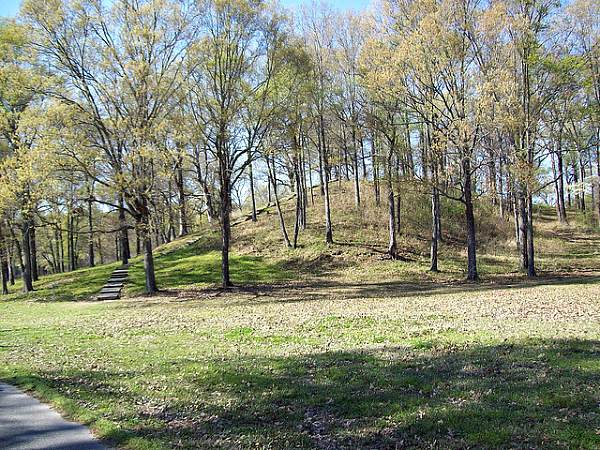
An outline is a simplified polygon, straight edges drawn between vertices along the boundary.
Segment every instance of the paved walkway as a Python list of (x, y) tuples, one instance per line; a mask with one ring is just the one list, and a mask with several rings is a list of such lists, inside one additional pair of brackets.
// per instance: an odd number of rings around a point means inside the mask
[(87, 428), (79, 424), (68, 422), (48, 406), (29, 396), (12, 386), (0, 383), (0, 449), (7, 450), (107, 450), (107, 448), (100, 444), (91, 434)]

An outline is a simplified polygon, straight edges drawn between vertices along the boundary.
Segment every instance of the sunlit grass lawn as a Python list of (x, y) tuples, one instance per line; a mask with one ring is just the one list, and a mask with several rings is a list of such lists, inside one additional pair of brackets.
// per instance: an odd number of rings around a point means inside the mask
[(90, 425), (100, 437), (125, 448), (392, 448), (396, 446), (454, 448), (597, 448), (600, 444), (600, 287), (592, 278), (570, 283), (516, 288), (464, 286), (450, 292), (410, 292), (391, 287), (371, 291), (365, 286), (343, 294), (335, 288), (290, 288), (189, 298), (180, 292), (179, 297), (137, 298), (114, 302), (0, 303), (0, 378), (31, 389), (77, 419)]

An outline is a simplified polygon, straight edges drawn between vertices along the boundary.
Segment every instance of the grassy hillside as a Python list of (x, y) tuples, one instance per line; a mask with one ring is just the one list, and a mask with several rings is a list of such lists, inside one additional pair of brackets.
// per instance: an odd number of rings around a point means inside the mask
[[(66, 415), (89, 425), (98, 436), (114, 447), (132, 449), (213, 448), (307, 449), (502, 448), (596, 449), (600, 447), (600, 254), (600, 233), (572, 214), (570, 228), (557, 225), (550, 210), (540, 209), (537, 226), (539, 263), (543, 271), (539, 280), (526, 280), (518, 271), (514, 243), (499, 237), (512, 235), (510, 224), (494, 216), (486, 204), (479, 203), (481, 284), (464, 284), (461, 210), (454, 205), (444, 204), (444, 239), (440, 274), (428, 274), (428, 204), (426, 196), (406, 189), (406, 231), (402, 239), (403, 261), (391, 261), (382, 254), (386, 246), (385, 209), (378, 210), (368, 198), (359, 213), (353, 207), (351, 191), (334, 190), (334, 247), (323, 246), (320, 201), (310, 210), (309, 227), (301, 236), (301, 248), (292, 251), (283, 247), (274, 210), (262, 215), (257, 224), (245, 222), (235, 227), (232, 275), (239, 288), (226, 292), (213, 288), (219, 282), (219, 237), (210, 228), (157, 249), (157, 278), (163, 294), (152, 298), (137, 295), (144, 289), (141, 261), (135, 260), (126, 299), (112, 302), (84, 301), (99, 288), (115, 265), (44, 278), (28, 297), (16, 293), (0, 301), (0, 379), (20, 385), (62, 410)], [(288, 217), (294, 206), (286, 204)]]
[[(314, 204), (309, 203), (308, 227), (300, 233), (299, 249), (284, 248), (275, 207), (270, 208), (260, 214), (258, 222), (244, 221), (244, 215), (239, 215), (233, 222), (241, 222), (233, 228), (231, 270), (234, 283), (241, 285), (286, 284), (309, 281), (315, 282), (331, 280), (361, 282), (393, 281), (402, 282), (461, 282), (464, 277), (466, 261), (463, 211), (461, 204), (443, 199), (442, 212), (443, 241), (440, 245), (440, 274), (429, 273), (430, 200), (427, 193), (420, 192), (417, 186), (406, 184), (402, 193), (402, 215), (403, 232), (399, 239), (401, 261), (392, 261), (385, 254), (387, 246), (387, 212), (385, 204), (376, 208), (371, 185), (362, 185), (362, 204), (359, 210), (355, 208), (351, 183), (333, 183), (332, 188), (332, 204), (335, 245), (327, 247), (324, 242), (323, 206), (318, 189), (314, 189)], [(163, 291), (194, 290), (218, 285), (220, 278), (220, 241), (217, 229), (206, 224), (194, 234), (155, 249), (157, 281)], [(570, 213), (570, 226), (561, 226), (555, 221), (553, 209), (540, 207), (536, 215), (536, 239), (537, 263), (540, 273), (546, 276), (600, 269), (598, 253), (591, 244), (599, 230), (589, 225), (589, 219), (574, 212)], [(477, 202), (478, 250), (479, 270), (484, 282), (521, 277), (513, 236), (512, 218), (501, 219), (493, 206), (483, 199)], [(34, 300), (51, 301), (88, 300), (98, 292), (110, 274), (119, 264), (115, 263), (88, 269), (43, 277), (35, 284), (36, 292), (26, 295), (21, 293), (21, 281), (10, 288), (12, 294), (2, 300)], [(141, 258), (134, 258), (127, 295), (134, 296), (144, 291), (144, 276)], [(292, 233), (294, 204), (293, 199), (282, 202), (288, 230)]]
[[(243, 221), (243, 216), (234, 221), (240, 222), (233, 230), (231, 271), (234, 283), (243, 285), (319, 282), (334, 280), (338, 282), (368, 282), (391, 281), (413, 283), (420, 282), (461, 283), (465, 276), (466, 263), (464, 214), (460, 204), (444, 199), (442, 207), (443, 241), (440, 245), (440, 273), (434, 274), (428, 272), (431, 216), (429, 196), (410, 183), (403, 186), (401, 216), (404, 230), (398, 241), (402, 260), (392, 261), (386, 255), (388, 233), (386, 205), (376, 207), (371, 185), (362, 185), (362, 207), (355, 208), (351, 183), (334, 183), (332, 187), (332, 213), (335, 245), (327, 246), (324, 241), (323, 203), (316, 188), (314, 192), (314, 204), (309, 204), (307, 229), (300, 232), (299, 249), (289, 249), (284, 246), (276, 210), (272, 207), (260, 214), (258, 222)], [(562, 226), (556, 222), (552, 208), (540, 207), (536, 214), (536, 245), (538, 270), (543, 278), (582, 271), (600, 269), (599, 253), (590, 243), (598, 233), (579, 213), (571, 212), (571, 225)], [(168, 290), (193, 289), (218, 285), (220, 278), (220, 243), (217, 230), (205, 226), (199, 233), (159, 248), (156, 260), (158, 286)], [(484, 199), (477, 202), (478, 250), (478, 266), (483, 282), (524, 278), (519, 271), (518, 255), (514, 242), (512, 217), (500, 218), (495, 207)], [(132, 269), (132, 283), (128, 290), (130, 296), (144, 292), (143, 264), (139, 260)], [(294, 199), (282, 202), (288, 231), (293, 233)]]

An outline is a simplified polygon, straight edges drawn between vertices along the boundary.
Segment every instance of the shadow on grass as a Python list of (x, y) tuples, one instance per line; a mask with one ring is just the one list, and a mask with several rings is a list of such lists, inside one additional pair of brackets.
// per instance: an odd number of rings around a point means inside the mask
[(273, 285), (275, 284), (248, 286), (241, 290), (254, 295), (253, 298), (237, 299), (233, 296), (229, 305), (260, 303), (265, 304), (272, 303), (276, 304), (314, 302), (326, 300), (332, 297), (340, 299), (361, 299), (370, 298), (374, 299), (420, 297), (424, 297), (451, 294), (469, 294), (481, 292), (532, 288), (542, 286), (580, 286), (600, 283), (600, 276), (596, 271), (588, 274), (540, 276), (534, 279), (528, 279), (523, 276), (506, 277), (496, 278), (491, 281), (475, 283), (465, 281), (443, 282), (425, 280), (417, 282), (396, 281), (371, 283), (367, 282), (356, 283), (331, 280), (320, 280), (303, 283)]
[[(348, 351), (273, 358), (240, 356), (233, 359), (197, 360), (187, 358), (174, 360), (153, 369), (127, 373), (61, 371), (13, 377), (10, 382), (33, 388), (47, 396), (68, 396), (85, 413), (112, 424), (102, 433), (109, 442), (124, 446), (139, 438), (168, 447), (205, 448), (327, 448), (331, 449), (460, 448), (596, 448), (600, 445), (600, 341), (547, 340), (509, 345), (479, 346), (461, 349), (417, 351), (404, 348), (389, 349), (384, 352)], [(139, 387), (161, 380), (159, 391), (125, 388), (123, 377)]]

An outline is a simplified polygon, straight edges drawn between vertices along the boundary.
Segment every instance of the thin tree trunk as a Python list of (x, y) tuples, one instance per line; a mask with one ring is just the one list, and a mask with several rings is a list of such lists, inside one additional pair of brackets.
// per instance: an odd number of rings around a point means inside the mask
[[(599, 224), (600, 222), (600, 145), (596, 145), (596, 164), (597, 180), (598, 178), (597, 185), (598, 186), (597, 193), (597, 205), (596, 205), (598, 216)], [(598, 133), (597, 139), (600, 139), (600, 130)], [(564, 204), (564, 199), (563, 202)]]
[[(121, 261), (123, 265), (127, 265), (131, 256), (130, 251), (127, 226), (125, 215), (123, 194), (119, 194), (118, 202), (119, 206), (118, 217), (120, 229), (119, 233), (120, 251)], [(149, 235), (149, 230), (147, 232)]]
[(388, 252), (389, 256), (393, 259), (397, 259), (397, 239), (395, 209), (395, 202), (392, 175), (392, 167), (393, 147), (390, 146), (387, 162), (387, 176), (388, 198), (388, 231), (389, 235)]
[(556, 154), (556, 158), (558, 185), (558, 201), (560, 210), (559, 211), (559, 220), (564, 223), (568, 222), (565, 203), (564, 173), (564, 166), (562, 152), (562, 145), (561, 140), (559, 137), (558, 148)]
[(325, 212), (326, 244), (333, 244), (333, 233), (331, 217), (330, 197), (329, 186), (329, 166), (327, 154), (327, 149), (325, 136), (324, 121), (322, 116), (320, 116), (320, 129), (322, 148), (322, 159), (323, 173), (324, 204)]
[(152, 295), (159, 291), (156, 283), (152, 243), (150, 229), (150, 223), (147, 210), (141, 218), (142, 231), (144, 246), (144, 255), (143, 259), (144, 263), (145, 280), (146, 294)]
[(528, 192), (527, 201), (527, 265), (527, 275), (530, 277), (535, 277), (536, 275), (535, 263), (534, 250), (534, 239), (533, 216), (533, 206), (532, 195)]
[(230, 167), (228, 150), (223, 147), (222, 138), (226, 135), (222, 124), (221, 123), (216, 145), (219, 170), (220, 192), (220, 220), (222, 240), (221, 258), (222, 286), (225, 289), (231, 287), (232, 283), (230, 278), (229, 255), (231, 235), (231, 188)]
[(22, 226), (22, 249), (23, 271), (22, 275), (23, 279), (23, 290), (27, 293), (33, 291), (33, 286), (31, 269), (31, 247), (30, 245), (31, 241), (30, 234), (32, 226), (32, 219), (27, 215), (24, 216)]
[(77, 260), (75, 248), (75, 239), (74, 235), (75, 225), (75, 219), (72, 213), (69, 217), (68, 236), (68, 242), (69, 270), (73, 271), (77, 269)]
[(297, 248), (298, 239), (299, 231), (301, 225), (302, 217), (302, 206), (303, 202), (302, 195), (302, 188), (299, 171), (300, 171), (299, 166), (297, 169), (296, 198), (295, 221), (294, 229), (293, 242), (292, 247)]
[(8, 284), (10, 276), (9, 273), (8, 252), (7, 249), (7, 242), (6, 242), (3, 230), (3, 224), (0, 224), (0, 267), (2, 286), (2, 294), (5, 295), (9, 294)]
[(356, 142), (356, 130), (354, 125), (352, 131), (352, 143), (354, 152), (353, 157), (354, 184), (355, 204), (356, 207), (359, 208), (361, 203), (360, 188), (359, 176), (358, 153)]
[(266, 157), (268, 171), (268, 175), (269, 181), (272, 187), (272, 191), (275, 202), (276, 207), (278, 214), (279, 223), (282, 234), (286, 247), (290, 248), (292, 247), (287, 230), (285, 223), (285, 221), (281, 207), (277, 190), (277, 181), (275, 169), (275, 165), (274, 161), (271, 163), (268, 154)]
[(581, 210), (584, 211), (586, 210), (586, 203), (585, 196), (586, 192), (585, 185), (585, 180), (586, 176), (585, 169), (585, 165), (582, 159), (581, 153), (580, 152), (579, 160), (579, 164), (581, 175), (581, 184), (582, 188), (581, 197)]
[(396, 204), (396, 221), (397, 235), (400, 236), (402, 235), (402, 229), (401, 224), (402, 226), (401, 219), (402, 221), (401, 212), (401, 194), (400, 183), (397, 183)]
[(65, 260), (64, 243), (64, 239), (63, 234), (62, 227), (59, 227), (58, 233), (59, 235), (59, 252), (61, 269), (61, 273), (65, 273)]
[(255, 223), (257, 220), (257, 211), (256, 206), (255, 189), (254, 182), (253, 167), (253, 163), (251, 159), (251, 154), (248, 150), (248, 159), (249, 181), (250, 186), (251, 206), (252, 210), (251, 215), (251, 220)]
[[(440, 238), (440, 222), (439, 218), (440, 210), (440, 195), (438, 185), (438, 170), (436, 162), (432, 153), (431, 158), (431, 180), (432, 185), (431, 200), (431, 210), (432, 214), (431, 231), (430, 262), (430, 272), (439, 272), (438, 263), (439, 244)], [(426, 172), (426, 149), (423, 145), (423, 168), (425, 174)], [(429, 134), (428, 132), (427, 147), (429, 147)]]
[(306, 147), (304, 144), (304, 140), (301, 135), (300, 140), (300, 157), (298, 171), (298, 175), (299, 179), (298, 181), (300, 188), (299, 192), (302, 198), (300, 216), (300, 229), (305, 230), (307, 226), (307, 214), (308, 204), (306, 180), (306, 174), (305, 151)]
[(179, 226), (180, 224), (179, 235), (180, 237), (185, 236), (189, 233), (189, 227), (187, 213), (187, 203), (185, 191), (183, 168), (183, 159), (180, 154), (177, 161), (176, 186), (178, 195), (179, 211)]
[(95, 260), (94, 239), (95, 235), (94, 232), (93, 219), (92, 198), (92, 194), (90, 191), (90, 197), (88, 201), (88, 235), (89, 233), (88, 240), (88, 262), (90, 267), (95, 267)]
[(377, 158), (377, 153), (375, 133), (373, 131), (372, 139), (372, 143), (371, 156), (372, 160), (373, 180), (375, 203), (377, 207), (380, 207), (381, 201), (379, 179), (378, 173), (379, 169)]
[(318, 156), (318, 166), (319, 184), (319, 188), (320, 194), (323, 198), (325, 194), (325, 180), (326, 178), (325, 169), (323, 166), (323, 153), (325, 146), (323, 140), (323, 134), (320, 128), (322, 125), (322, 120), (320, 120), (319, 125), (319, 130), (317, 134), (318, 138), (317, 148)]
[(388, 225), (389, 237), (388, 252), (389, 256), (393, 259), (397, 259), (397, 244), (396, 233), (395, 212), (394, 195), (393, 188), (390, 182), (388, 185)]
[(435, 272), (439, 272), (438, 265), (439, 239), (439, 232), (438, 221), (437, 217), (439, 213), (439, 193), (438, 188), (434, 186), (432, 190), (431, 200), (432, 220), (432, 224), (431, 228), (432, 234), (431, 240), (430, 255), (430, 271)]
[(37, 257), (37, 245), (36, 230), (35, 221), (32, 217), (32, 225), (30, 230), (30, 234), (31, 268), (32, 281), (39, 281), (39, 275)]
[(467, 279), (470, 281), (478, 281), (478, 276), (476, 254), (476, 230), (472, 197), (472, 188), (471, 165), (469, 157), (463, 157), (464, 195), (465, 215), (467, 230)]
[(519, 219), (519, 238), (520, 260), (521, 269), (525, 271), (528, 269), (528, 236), (527, 232), (528, 224), (528, 218), (526, 200), (525, 194), (521, 185), (520, 187), (518, 197)]

